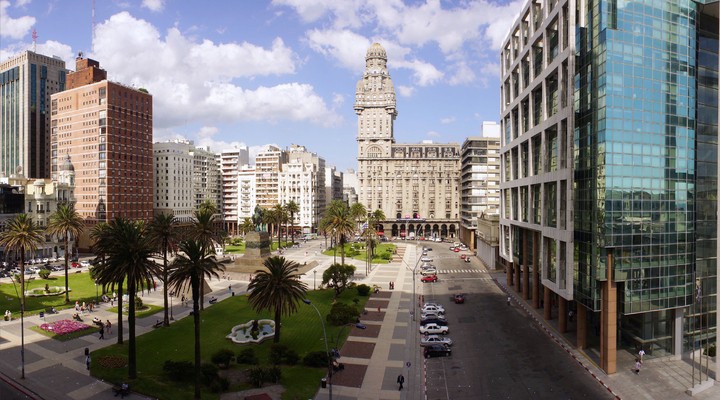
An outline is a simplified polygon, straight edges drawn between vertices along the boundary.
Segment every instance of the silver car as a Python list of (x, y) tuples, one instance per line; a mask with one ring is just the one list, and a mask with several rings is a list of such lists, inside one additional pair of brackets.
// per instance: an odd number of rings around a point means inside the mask
[(420, 345), (424, 347), (429, 346), (435, 344), (439, 344), (448, 346), (452, 346), (453, 342), (449, 337), (437, 335), (428, 335), (428, 336), (421, 338)]

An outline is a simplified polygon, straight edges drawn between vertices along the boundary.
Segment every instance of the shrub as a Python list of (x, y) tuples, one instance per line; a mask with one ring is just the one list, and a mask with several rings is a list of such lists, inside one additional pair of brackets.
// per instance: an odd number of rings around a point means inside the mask
[(50, 275), (51, 271), (46, 269), (43, 269), (38, 272), (39, 276), (43, 279), (48, 279), (49, 275)]
[(388, 261), (392, 259), (392, 254), (385, 252), (386, 253), (382, 253), (380, 256), (381, 259)]
[(229, 387), (229, 382), (226, 378), (220, 377), (219, 376), (213, 380), (210, 384), (209, 386), (209, 390), (214, 393), (219, 393), (227, 391)]
[(278, 343), (273, 343), (270, 348), (269, 358), (272, 364), (276, 365), (281, 363), (288, 349), (286, 345)]
[(713, 344), (708, 347), (710, 348), (705, 349), (705, 354), (710, 357), (715, 357), (717, 348), (716, 344)]
[(273, 383), (277, 383), (280, 381), (281, 377), (281, 371), (280, 367), (276, 366), (272, 366), (267, 368), (264, 375), (267, 380)]
[(259, 361), (257, 357), (253, 348), (245, 348), (238, 354), (237, 359), (237, 363), (241, 364), (245, 364), (256, 365)]
[(203, 385), (210, 386), (215, 379), (219, 378), (218, 371), (218, 367), (213, 364), (209, 363), (202, 363), (201, 368), (201, 381)]
[(224, 369), (229, 367), (230, 363), (235, 356), (234, 351), (227, 349), (220, 349), (212, 355), (211, 359), (212, 363), (213, 363)]
[(368, 285), (364, 284), (360, 284), (356, 286), (356, 288), (358, 295), (363, 296), (368, 296), (370, 293), (371, 287)]
[(351, 322), (355, 322), (360, 315), (356, 307), (350, 305), (345, 303), (338, 302), (333, 305), (329, 314), (327, 318), (330, 323), (334, 325), (339, 326), (344, 325)]
[(194, 368), (193, 363), (189, 361), (180, 361), (166, 360), (163, 366), (163, 370), (170, 380), (179, 381), (192, 380), (193, 376)]
[(136, 296), (135, 299), (135, 304), (136, 310), (139, 310), (143, 308), (143, 302), (140, 297)]
[(257, 366), (249, 369), (246, 372), (248, 379), (251, 384), (256, 387), (261, 387), (265, 381), (265, 370), (261, 367)]
[(291, 365), (296, 365), (298, 362), (300, 358), (298, 354), (295, 350), (289, 349), (288, 350), (285, 355), (285, 360), (286, 364)]
[(323, 351), (314, 351), (316, 352), (311, 352), (306, 355), (303, 359), (303, 365), (310, 367), (327, 367), (328, 363), (328, 355)]

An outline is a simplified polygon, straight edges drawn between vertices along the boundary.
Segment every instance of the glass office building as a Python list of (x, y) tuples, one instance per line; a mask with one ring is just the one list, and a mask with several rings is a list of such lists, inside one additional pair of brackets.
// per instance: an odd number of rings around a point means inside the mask
[[(512, 94), (516, 76), (523, 90), (506, 100), (502, 119), (506, 133), (502, 153), (508, 167), (501, 186), (510, 213), (501, 220), (507, 245), (506, 259), (521, 264), (517, 276), (532, 268), (564, 309), (577, 309), (584, 331), (578, 326), (578, 347), (600, 347), (602, 369), (614, 373), (616, 349), (641, 347), (655, 355), (678, 354), (715, 340), (717, 299), (718, 106), (718, 1), (529, 1), (511, 32), (503, 52), (503, 95)], [(548, 127), (554, 125), (553, 117), (568, 122), (571, 141), (563, 151), (571, 152), (569, 194), (545, 183), (554, 177), (532, 176), (527, 185), (522, 183), (523, 155), (538, 142), (540, 163), (552, 163), (556, 150), (544, 151), (555, 137)], [(571, 207), (568, 229), (572, 231), (571, 250), (557, 252), (558, 242), (549, 237), (546, 225), (556, 225), (546, 211), (537, 224), (511, 213), (517, 202), (519, 209), (532, 207), (531, 201), (539, 201), (539, 209)], [(572, 281), (572, 290), (560, 291), (547, 277), (565, 269), (564, 277)], [(572, 97), (566, 107), (553, 105), (553, 91)], [(559, 79), (549, 80), (554, 74), (545, 70), (559, 64)], [(560, 60), (550, 59), (546, 54), (555, 52)], [(530, 104), (530, 112), (524, 113), (524, 104)], [(523, 71), (526, 54), (528, 72)], [(527, 237), (539, 243), (529, 245)], [(530, 165), (535, 160), (529, 150)], [(534, 185), (541, 192), (534, 196)]]

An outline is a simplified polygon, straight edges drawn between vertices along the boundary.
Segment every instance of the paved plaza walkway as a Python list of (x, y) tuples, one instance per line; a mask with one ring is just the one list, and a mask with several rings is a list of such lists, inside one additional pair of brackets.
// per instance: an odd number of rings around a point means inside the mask
[[(366, 329), (349, 326), (350, 334), (340, 353), (344, 369), (334, 374), (331, 380), (334, 399), (346, 400), (355, 399), (424, 399), (425, 362), (419, 349), (415, 323), (411, 319), (412, 305), (424, 286), (417, 284), (418, 291), (413, 299), (412, 269), (416, 255), (415, 242), (400, 242), (397, 254), (390, 264), (373, 265), (367, 275), (365, 262), (346, 260), (357, 267), (358, 283), (380, 286), (381, 292), (371, 295), (361, 319)], [(96, 334), (64, 342), (54, 341), (27, 328), (40, 322), (39, 316), (26, 318), (25, 337), (25, 380), (20, 380), (20, 322), (16, 320), (10, 322), (0, 321), (0, 380), (20, 389), (26, 396), (17, 398), (40, 399), (104, 400), (112, 398), (111, 384), (90, 377), (84, 363), (84, 348), (93, 350), (116, 343), (116, 328), (101, 341)], [(632, 373), (633, 354), (618, 351), (618, 372), (608, 377), (596, 366), (592, 356), (574, 349), (572, 336), (559, 334), (554, 320), (547, 321), (512, 290), (507, 291), (503, 273), (492, 272), (488, 275), (513, 297), (515, 305), (523, 308), (547, 334), (568, 352), (568, 362), (575, 362), (621, 399), (673, 400), (686, 398), (685, 390), (690, 386), (691, 366), (687, 361), (670, 358), (647, 359), (640, 375)], [(316, 277), (332, 264), (334, 258), (320, 254), (324, 244), (322, 238), (307, 242), (302, 248), (287, 250), (284, 256), (301, 264), (315, 262), (316, 266), (301, 278), (311, 289), (320, 285)], [(230, 284), (236, 294), (244, 293), (247, 285), (248, 274), (231, 274), (228, 280), (209, 281), (212, 291), (206, 298), (214, 295), (221, 301), (229, 295), (227, 288)], [(139, 319), (137, 325), (138, 336), (152, 329), (154, 323), (162, 314), (157, 316)], [(694, 397), (701, 400), (720, 399), (720, 386), (716, 385)], [(162, 291), (160, 287), (156, 292), (144, 293), (143, 302), (162, 306)], [(116, 321), (116, 315), (107, 311), (104, 304), (92, 314), (103, 320)], [(187, 316), (190, 309), (180, 304), (173, 304), (173, 315), (176, 320)], [(46, 321), (69, 319), (74, 311), (64, 310), (59, 314), (44, 317)], [(321, 400), (329, 398), (330, 386), (319, 390), (315, 398)], [(405, 377), (404, 389), (399, 392), (396, 380), (400, 373)], [(485, 269), (474, 256), (471, 265), (475, 269)], [(227, 395), (222, 398), (241, 399), (235, 395)], [(389, 290), (389, 282), (394, 282), (395, 290)], [(132, 399), (146, 398), (133, 393)]]

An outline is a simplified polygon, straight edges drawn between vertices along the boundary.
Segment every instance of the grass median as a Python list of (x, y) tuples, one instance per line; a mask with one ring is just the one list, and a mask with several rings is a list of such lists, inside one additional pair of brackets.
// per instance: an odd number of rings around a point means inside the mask
[[(173, 382), (163, 373), (163, 365), (167, 360), (178, 361), (193, 361), (194, 341), (193, 318), (183, 318), (166, 327), (156, 329), (137, 338), (138, 378), (130, 384), (133, 390), (161, 399), (190, 399), (194, 396), (192, 382)], [(269, 339), (260, 344), (238, 345), (226, 338), (232, 327), (256, 319), (273, 319), (270, 313), (255, 313), (248, 304), (247, 296), (234, 296), (206, 308), (201, 314), (201, 348), (203, 362), (210, 362), (212, 355), (222, 349), (229, 349), (236, 355), (242, 350), (249, 347), (253, 348), (261, 366), (270, 366), (269, 353), (273, 341)], [(313, 307), (300, 303), (298, 312), (281, 319), (282, 327), (280, 343), (297, 352), (301, 360), (308, 352), (325, 351), (322, 326)], [(280, 383), (285, 389), (282, 399), (303, 399), (312, 398), (320, 385), (320, 380), (326, 373), (326, 368), (308, 368), (300, 362), (295, 365), (281, 365), (282, 375)], [(127, 355), (127, 342), (123, 345), (115, 345), (92, 352), (94, 363), (91, 370), (93, 376), (115, 384), (127, 380), (127, 366), (107, 367), (101, 360), (118, 360)], [(334, 292), (330, 290), (308, 291), (307, 296), (325, 318), (332, 305)], [(325, 320), (329, 347), (340, 347), (351, 331), (343, 326), (332, 326)], [(363, 308), (368, 297), (359, 296), (353, 288), (344, 292), (338, 300), (352, 305), (355, 298), (359, 299), (358, 306)], [(228, 370), (221, 372), (227, 376), (242, 376), (249, 365), (239, 365), (233, 359)], [(240, 379), (234, 379), (226, 392), (235, 392), (253, 388), (249, 383)], [(211, 392), (203, 386), (203, 399), (219, 399), (220, 394)]]

